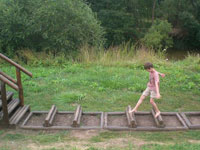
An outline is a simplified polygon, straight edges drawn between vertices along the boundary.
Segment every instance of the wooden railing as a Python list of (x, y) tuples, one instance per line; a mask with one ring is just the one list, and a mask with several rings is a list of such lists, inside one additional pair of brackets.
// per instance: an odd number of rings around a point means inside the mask
[(3, 125), (8, 126), (9, 124), (9, 117), (7, 103), (6, 87), (6, 84), (10, 86), (12, 88), (18, 91), (19, 91), (19, 90), (18, 86), (10, 81), (6, 78), (4, 76), (0, 75), (1, 85), (1, 97), (2, 103), (3, 119)]
[(5, 125), (8, 125), (9, 123), (9, 117), (7, 104), (6, 91), (6, 84), (17, 91), (18, 91), (19, 94), (20, 106), (24, 106), (24, 102), (23, 89), (21, 79), (21, 71), (28, 75), (28, 76), (32, 77), (32, 73), (28, 71), (24, 68), (7, 57), (0, 53), (0, 58), (1, 58), (6, 61), (12, 65), (16, 67), (16, 76), (17, 80), (14, 79), (5, 73), (1, 71), (0, 71), (1, 89), (2, 108), (3, 110), (3, 121)]
[(6, 78), (4, 76), (0, 75), (0, 80), (8, 85), (12, 88), (18, 91), (19, 91), (19, 87), (15, 84)]
[(0, 71), (0, 74), (12, 82), (17, 85), (19, 90), (18, 89), (19, 95), (20, 105), (23, 106), (24, 106), (24, 102), (23, 89), (21, 79), (21, 71), (25, 73), (26, 74), (31, 77), (33, 76), (31, 72), (30, 72), (21, 66), (10, 59), (4, 55), (0, 53), (0, 58), (1, 58), (6, 61), (12, 65), (16, 67), (16, 75), (17, 81), (11, 77), (4, 73)]

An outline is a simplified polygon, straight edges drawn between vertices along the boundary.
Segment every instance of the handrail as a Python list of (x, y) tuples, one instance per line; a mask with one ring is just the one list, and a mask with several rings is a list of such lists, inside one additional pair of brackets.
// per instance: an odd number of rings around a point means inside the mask
[(32, 77), (32, 73), (28, 71), (24, 68), (10, 59), (2, 54), (0, 52), (0, 57), (8, 62), (16, 67), (22, 71), (26, 74), (30, 76), (31, 77)]
[(13, 83), (6, 78), (4, 76), (0, 75), (0, 80), (4, 82), (9, 85), (9, 86), (17, 91), (19, 90), (18, 86)]
[(0, 70), (0, 75), (4, 76), (6, 78), (16, 84), (17, 84), (17, 81), (13, 79), (13, 78), (9, 76), (5, 73), (1, 71)]

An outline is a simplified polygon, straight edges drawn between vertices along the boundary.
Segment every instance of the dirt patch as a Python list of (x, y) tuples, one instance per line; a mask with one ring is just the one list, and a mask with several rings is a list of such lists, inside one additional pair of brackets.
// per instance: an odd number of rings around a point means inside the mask
[(151, 126), (156, 127), (156, 125), (152, 115), (150, 114), (145, 114), (147, 115), (141, 114), (143, 115), (136, 114), (138, 115), (135, 115), (138, 126), (145, 127), (150, 127), (148, 126), (153, 127)]
[[(139, 138), (133, 137), (128, 135), (124, 137), (119, 137), (121, 138), (115, 137), (110, 139), (106, 139), (101, 142), (94, 142), (90, 140), (93, 136), (97, 136), (102, 132), (106, 132), (104, 131), (91, 130), (83, 131), (74, 130), (69, 132), (69, 135), (66, 135), (66, 140), (59, 141), (55, 143), (42, 144), (34, 142), (30, 140), (20, 141), (7, 141), (6, 145), (8, 145), (12, 149), (24, 149), (37, 150), (52, 149), (56, 148), (57, 149), (70, 149), (87, 150), (87, 149), (92, 147), (102, 149), (117, 148), (115, 149), (119, 148), (123, 149), (126, 148), (130, 145), (134, 146), (135, 149), (140, 149), (142, 145), (149, 144), (155, 144), (164, 145), (175, 144), (173, 143), (160, 142), (150, 141), (146, 141)], [(21, 133), (31, 135), (38, 134), (38, 131), (17, 130), (17, 133)], [(189, 142), (194, 143), (200, 143), (200, 141), (196, 140), (189, 140)], [(16, 131), (10, 130), (9, 130), (5, 132), (8, 133), (16, 133)], [(5, 145), (5, 143), (1, 142), (0, 143), (0, 147)], [(51, 131), (46, 131), (42, 133), (48, 133)], [(121, 133), (129, 133), (127, 132), (118, 132)], [(51, 130), (52, 134), (56, 131), (52, 132)]]
[(72, 124), (74, 114), (56, 114), (53, 122), (53, 126), (71, 126)]
[(101, 132), (97, 130), (87, 130), (83, 131), (73, 130), (71, 131), (70, 132), (70, 136), (73, 137), (84, 140), (92, 138), (94, 136), (96, 136)]
[(117, 126), (124, 127), (128, 127), (128, 124), (126, 115), (114, 115), (108, 114), (107, 119), (108, 119), (107, 122), (108, 126)]
[(176, 115), (172, 116), (172, 115), (167, 116), (165, 115), (162, 116), (164, 122), (167, 128), (168, 127), (182, 127), (183, 126), (179, 120), (178, 119)]
[(47, 114), (33, 114), (29, 120), (28, 121), (26, 125), (27, 126), (43, 126), (43, 124)]
[(188, 142), (196, 144), (199, 144), (200, 142), (200, 140), (188, 140)]
[(39, 150), (55, 148), (55, 147), (59, 149), (70, 148), (75, 148), (79, 150), (86, 150), (91, 147), (99, 148), (104, 149), (109, 149), (110, 147), (115, 148), (115, 147), (119, 148), (123, 148), (122, 149), (129, 146), (130, 145), (132, 145), (138, 149), (142, 146), (146, 144), (155, 144), (166, 145), (170, 143), (152, 142), (147, 142), (140, 139), (132, 138), (132, 137), (130, 138), (121, 138), (109, 139), (103, 142), (92, 143), (87, 140), (84, 138), (80, 139), (82, 140), (73, 141), (69, 141), (56, 143), (47, 145), (29, 144), (28, 147), (29, 148), (32, 150)]
[(87, 114), (89, 115), (84, 114), (83, 116), (82, 114), (81, 121), (81, 126), (100, 126), (100, 121), (101, 123), (100, 116), (101, 115), (91, 115)]
[(200, 116), (198, 115), (187, 115), (188, 118), (191, 123), (191, 124), (196, 125), (200, 125)]

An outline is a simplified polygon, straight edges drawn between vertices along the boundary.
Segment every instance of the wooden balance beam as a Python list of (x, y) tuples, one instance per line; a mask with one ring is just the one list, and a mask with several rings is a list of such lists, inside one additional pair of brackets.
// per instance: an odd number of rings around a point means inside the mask
[(165, 126), (164, 122), (162, 118), (161, 113), (156, 119), (155, 115), (156, 113), (153, 107), (151, 112), (152, 114), (157, 127), (162, 128), (166, 127)]
[(82, 109), (80, 105), (78, 105), (76, 109), (74, 114), (74, 118), (71, 126), (74, 127), (80, 127), (80, 123), (82, 114)]
[(129, 104), (128, 107), (126, 109), (126, 115), (128, 123), (128, 126), (131, 128), (136, 128), (137, 127), (137, 123), (135, 118), (135, 114), (133, 113), (129, 113), (130, 109), (131, 111), (131, 107)]
[(55, 105), (52, 105), (51, 109), (50, 110), (47, 115), (47, 117), (46, 117), (44, 122), (43, 125), (44, 127), (48, 127), (52, 126), (53, 121), (55, 117), (56, 112), (57, 114), (57, 109)]

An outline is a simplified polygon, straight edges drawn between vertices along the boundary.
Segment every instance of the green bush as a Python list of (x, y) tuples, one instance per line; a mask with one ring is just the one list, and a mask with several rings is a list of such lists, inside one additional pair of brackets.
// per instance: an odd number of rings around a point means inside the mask
[(171, 24), (166, 21), (167, 20), (161, 21), (157, 20), (152, 26), (149, 30), (145, 35), (143, 39), (142, 38), (142, 42), (146, 47), (155, 49), (159, 50), (164, 49), (171, 47), (172, 47), (173, 43), (172, 37), (169, 36), (169, 34), (172, 30), (172, 28)]
[(102, 37), (104, 33), (100, 25), (92, 11), (82, 0), (61, 0), (57, 1), (51, 0), (39, 0), (35, 1), (27, 0), (0, 0), (0, 52), (4, 52), (8, 55), (14, 54), (14, 50), (25, 48), (34, 49), (38, 51), (45, 50), (50, 50), (55, 52), (62, 51), (69, 51), (76, 50), (84, 44), (88, 44), (93, 46), (97, 46), (101, 45), (104, 41)]

